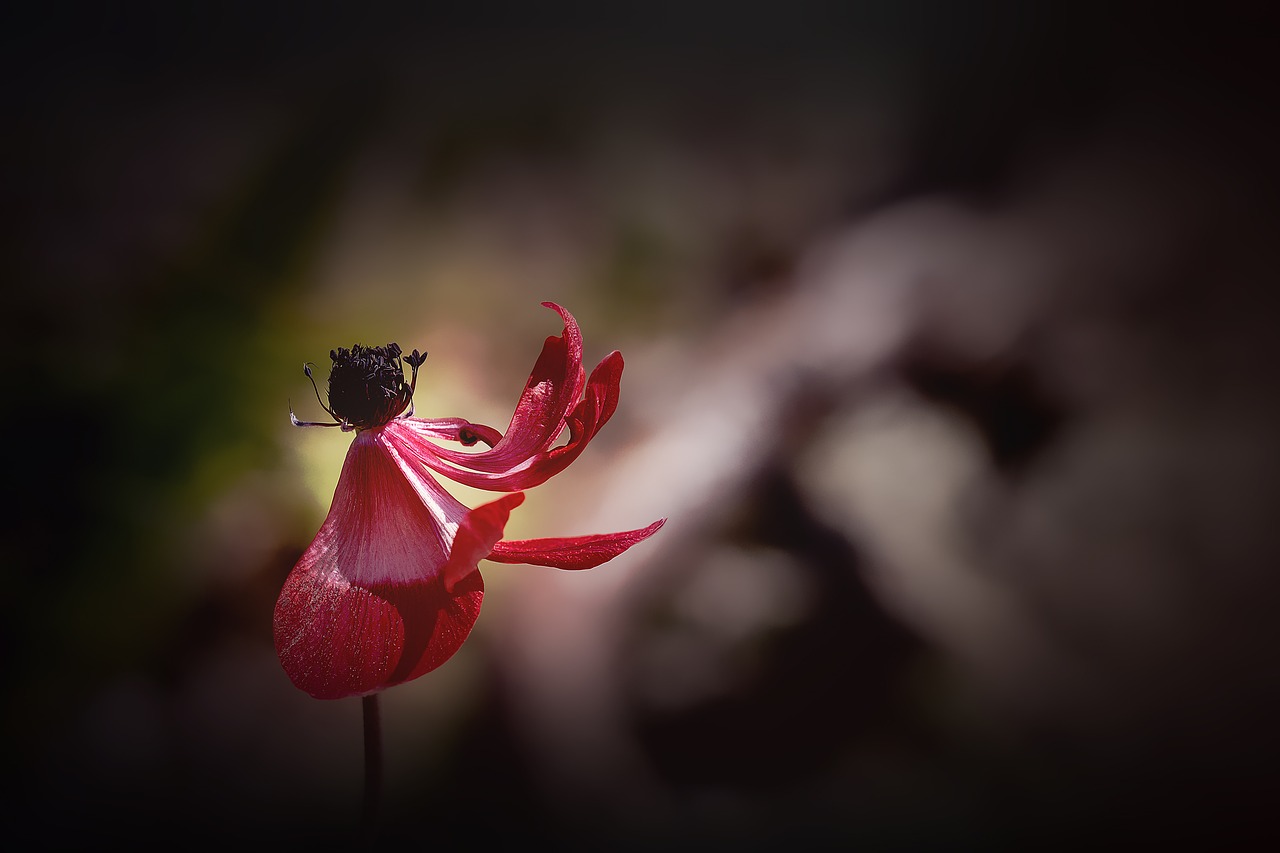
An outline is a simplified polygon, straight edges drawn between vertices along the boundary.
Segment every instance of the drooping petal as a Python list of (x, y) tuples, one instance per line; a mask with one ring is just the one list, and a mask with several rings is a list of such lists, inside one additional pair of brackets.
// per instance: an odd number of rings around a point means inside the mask
[(459, 526), (449, 559), (441, 571), (446, 591), (451, 590), (471, 573), (475, 573), (478, 562), (485, 558), (500, 540), (511, 510), (520, 505), (524, 499), (523, 492), (516, 492), (472, 510)]
[(546, 566), (564, 569), (588, 569), (601, 565), (657, 532), (665, 523), (666, 519), (660, 519), (647, 527), (618, 533), (589, 535), (576, 537), (497, 541), (488, 557), (490, 561), (505, 563), (517, 563)]
[[(349, 449), (327, 519), (286, 580), (274, 613), (275, 648), (288, 675), (298, 687), (320, 699), (365, 695), (420, 676), (448, 660), (462, 644), (477, 619), (483, 597), (483, 583), (475, 564), (501, 535), (507, 512), (522, 499), (514, 494), (472, 512), (449, 495), (427, 473), (396, 453), (380, 430), (360, 431)], [(462, 550), (453, 551), (460, 534)]]

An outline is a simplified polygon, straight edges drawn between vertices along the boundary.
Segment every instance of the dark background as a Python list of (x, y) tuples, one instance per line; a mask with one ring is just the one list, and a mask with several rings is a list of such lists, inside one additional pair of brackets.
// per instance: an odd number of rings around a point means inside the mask
[(356, 340), (430, 350), (421, 412), (504, 423), (542, 336), (556, 332), (538, 301), (560, 300), (581, 320), (591, 361), (617, 346), (629, 361), (620, 415), (588, 453), (525, 509), (523, 537), (673, 519), (656, 540), (588, 576), (488, 566), (486, 612), (464, 652), (439, 671), (384, 695), (389, 773), (382, 839), (412, 845), (550, 842), (593, 849), (668, 848), (1101, 846), (1194, 837), (1216, 850), (1262, 843), (1277, 782), (1277, 540), (1275, 516), (1276, 25), (1263, 3), (1222, 3), (1182, 13), (1152, 4), (808, 3), (620, 4), (598, 13), (501, 3), (477, 9), (235, 4), (199, 9), (61, 4), (3, 13), (4, 419), (8, 440), (0, 629), (9, 832), (36, 847), (82, 847), (102, 841), (348, 843), (357, 829), (360, 763), (358, 702), (317, 703), (293, 689), (273, 659), (269, 615), (281, 582), (323, 517), (346, 440), (288, 431), (287, 406), (314, 413), (298, 365)]

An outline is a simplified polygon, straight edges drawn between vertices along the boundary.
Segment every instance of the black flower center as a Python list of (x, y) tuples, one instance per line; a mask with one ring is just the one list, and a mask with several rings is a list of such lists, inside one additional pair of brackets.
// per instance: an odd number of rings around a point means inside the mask
[[(329, 353), (333, 362), (328, 381), (328, 411), (337, 420), (352, 427), (363, 429), (382, 425), (401, 414), (412, 401), (413, 385), (405, 379), (401, 349), (396, 343), (370, 348), (357, 344), (350, 349), (340, 348)], [(413, 368), (414, 377), (424, 357), (415, 352), (405, 358)]]

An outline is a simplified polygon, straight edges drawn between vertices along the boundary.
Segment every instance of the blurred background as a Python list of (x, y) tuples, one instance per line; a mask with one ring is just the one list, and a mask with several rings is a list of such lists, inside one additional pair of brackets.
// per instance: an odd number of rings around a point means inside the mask
[(1275, 26), (1263, 3), (1226, 2), (1187, 18), (1123, 4), (910, 3), (618, 4), (596, 13), (501, 3), (476, 8), (232, 5), (9, 8), (2, 24), (6, 469), (1, 630), (7, 825), (38, 848), (153, 839), (347, 846), (357, 835), (362, 769), (359, 701), (317, 702), (291, 686), (272, 651), (271, 611), (283, 579), (323, 520), (350, 436), (290, 428), (287, 411), (322, 416), (300, 365), (357, 342), (427, 349), (417, 412), (504, 426), (544, 337), (560, 328), (541, 300), (562, 302), (581, 321), (590, 365), (616, 347), (628, 359), (619, 414), (571, 469), (531, 494), (507, 531), (513, 538), (630, 529), (669, 516), (662, 533), (592, 573), (482, 563), (489, 594), (472, 639), (444, 668), (382, 695), (387, 767), (382, 841), (408, 845), (554, 843), (577, 849), (765, 849), (862, 844), (872, 849), (1112, 845), (1201, 835), (1215, 850), (1258, 842), (1276, 799), (1280, 697), (1275, 291), (1277, 242)]

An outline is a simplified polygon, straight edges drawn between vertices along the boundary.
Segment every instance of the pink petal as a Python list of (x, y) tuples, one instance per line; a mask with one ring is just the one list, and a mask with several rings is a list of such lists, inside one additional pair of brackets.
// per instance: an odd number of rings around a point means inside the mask
[(460, 442), (466, 445), (472, 445), (479, 441), (483, 441), (491, 447), (501, 440), (503, 434), (490, 426), (473, 423), (461, 418), (421, 419), (413, 418), (414, 431), (424, 436)]
[[(401, 457), (379, 430), (360, 431), (348, 452), (329, 513), (315, 538), (288, 577), (275, 607), (275, 646), (285, 671), (298, 687), (320, 699), (369, 694), (419, 676), (445, 662), (458, 650), (479, 615), (484, 585), (472, 559), (476, 551), (500, 537), (506, 511), (520, 501), (514, 494), (479, 510), (476, 517), (441, 488), (427, 472)], [(457, 532), (464, 531), (461, 554), (451, 555)], [(446, 590), (446, 569), (453, 588)]]
[(521, 492), (516, 492), (472, 510), (459, 526), (448, 562), (444, 566), (442, 574), (446, 590), (451, 590), (471, 573), (477, 573), (477, 563), (486, 557), (501, 537), (511, 510), (523, 503), (525, 495)]
[(276, 648), (282, 664), (295, 685), (319, 700), (371, 694), (418, 677), (445, 663), (460, 648), (478, 617), (483, 599), (483, 581), (479, 572), (473, 572), (449, 594), (440, 583), (355, 586), (336, 578), (325, 578), (314, 573), (294, 571), (287, 580), (276, 607), (275, 622)]
[(666, 519), (660, 519), (647, 527), (624, 532), (573, 537), (499, 541), (488, 556), (488, 560), (504, 563), (518, 563), (547, 566), (564, 569), (589, 569), (608, 561), (657, 532), (665, 523)]
[(563, 470), (580, 455), (590, 441), (611, 417), (616, 410), (620, 394), (620, 382), (624, 364), (621, 354), (615, 351), (605, 357), (592, 373), (587, 385), (584, 399), (578, 404), (567, 419), (571, 437), (566, 444), (536, 458), (523, 470), (510, 477), (511, 486), (525, 489), (541, 483)]
[(563, 426), (565, 415), (581, 395), (584, 379), (582, 366), (583, 344), (580, 329), (574, 317), (564, 308), (554, 303), (544, 301), (543, 305), (559, 313), (564, 323), (562, 336), (550, 336), (545, 340), (543, 349), (527, 381), (504, 438), (510, 443), (510, 454), (519, 457), (527, 455), (525, 450), (536, 446), (544, 450), (554, 442)]
[(457, 440), (460, 423), (452, 419), (429, 421), (411, 418), (395, 421), (390, 425), (403, 435), (411, 430), (422, 439), (420, 454), (435, 470), (460, 482), (479, 481), (487, 484), (477, 486), (498, 491), (515, 489), (502, 483), (502, 477), (548, 450), (563, 431), (568, 417), (583, 392), (585, 377), (582, 366), (582, 337), (576, 321), (568, 311), (554, 303), (544, 302), (545, 306), (559, 312), (564, 324), (563, 335), (548, 337), (529, 377), (505, 434), (492, 444), (492, 449), (479, 453), (466, 453), (436, 446), (429, 439), (442, 437)]
[[(493, 491), (511, 491), (527, 489), (542, 483), (561, 471), (574, 461), (616, 410), (620, 394), (620, 382), (624, 365), (622, 355), (615, 351), (604, 358), (592, 373), (585, 387), (584, 397), (564, 419), (570, 433), (568, 443), (555, 449), (537, 448), (528, 457), (511, 459), (510, 446), (500, 455), (501, 441), (493, 450), (477, 453), (468, 453), (442, 448), (430, 441), (429, 437), (444, 432), (438, 425), (440, 421), (424, 422), (412, 418), (393, 421), (386, 426), (385, 431), (392, 441), (408, 455), (430, 469), (463, 485)], [(503, 441), (513, 434), (509, 430)]]
[(582, 338), (577, 322), (568, 311), (550, 301), (543, 305), (560, 313), (564, 323), (563, 335), (548, 337), (529, 377), (505, 434), (489, 453), (479, 454), (468, 462), (468, 466), (487, 471), (499, 471), (510, 467), (551, 446), (562, 431), (566, 416), (581, 394), (584, 380), (582, 365)]

